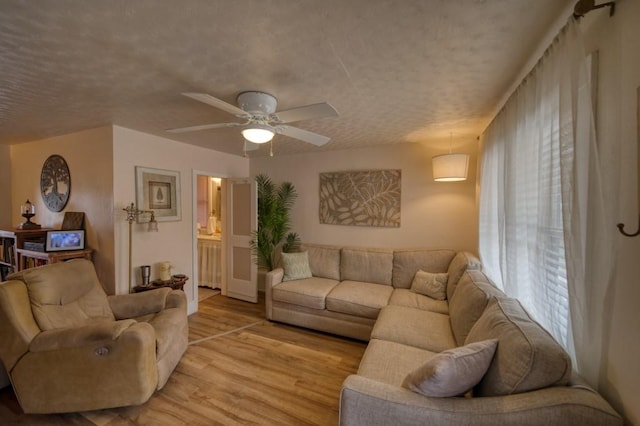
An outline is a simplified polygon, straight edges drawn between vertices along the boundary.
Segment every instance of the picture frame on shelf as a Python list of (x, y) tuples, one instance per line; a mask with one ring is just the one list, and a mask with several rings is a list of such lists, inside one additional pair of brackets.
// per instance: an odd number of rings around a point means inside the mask
[[(136, 166), (136, 203), (139, 210), (151, 211), (152, 210), (157, 221), (181, 221), (181, 215), (180, 172), (175, 171)], [(143, 213), (138, 216), (138, 223), (145, 223), (149, 221), (150, 217), (150, 213)]]
[(46, 252), (60, 251), (85, 250), (85, 230), (57, 230), (55, 231), (47, 231), (45, 249)]
[(75, 230), (84, 229), (84, 225), (85, 213), (83, 212), (73, 212), (67, 211), (64, 215), (62, 224), (61, 229), (64, 230)]

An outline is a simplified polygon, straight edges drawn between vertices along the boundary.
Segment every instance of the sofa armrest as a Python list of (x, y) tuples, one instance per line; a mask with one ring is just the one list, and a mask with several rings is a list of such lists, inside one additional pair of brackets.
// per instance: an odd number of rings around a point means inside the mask
[(282, 282), (284, 276), (284, 272), (283, 268), (277, 268), (273, 270), (266, 273), (265, 278), (265, 304), (266, 318), (270, 320), (272, 319), (272, 308), (273, 304), (272, 295), (272, 288), (276, 285)]
[(449, 425), (471, 424), (478, 425), (506, 425), (510, 424), (533, 425), (537, 424), (554, 425), (576, 424), (585, 425), (622, 425), (622, 419), (599, 394), (585, 389), (566, 386), (552, 387), (530, 392), (498, 397), (455, 398), (434, 398), (426, 397), (401, 387), (391, 385), (352, 374), (345, 381), (342, 388), (340, 400), (340, 422), (341, 426), (358, 425), (405, 425), (426, 424)]
[(173, 291), (167, 287), (138, 293), (108, 296), (109, 303), (115, 317), (118, 320), (138, 317), (159, 312), (166, 307), (167, 296)]
[(166, 304), (165, 309), (176, 308), (183, 309), (186, 313), (187, 309), (187, 300), (185, 292), (181, 290), (172, 290), (167, 296), (166, 300)]
[(284, 272), (283, 268), (277, 268), (273, 270), (268, 272), (267, 273), (265, 277), (265, 289), (270, 288), (282, 282), (282, 280), (284, 276)]
[(29, 350), (33, 352), (53, 351), (62, 349), (71, 348), (88, 344), (117, 340), (122, 333), (133, 324), (137, 324), (135, 320), (130, 319), (119, 321), (102, 321), (97, 323), (79, 327), (47, 330), (42, 332), (32, 340)]

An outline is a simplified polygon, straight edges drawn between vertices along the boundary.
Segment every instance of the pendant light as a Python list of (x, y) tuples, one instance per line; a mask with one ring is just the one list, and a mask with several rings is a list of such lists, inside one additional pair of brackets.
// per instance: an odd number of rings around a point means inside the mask
[(432, 157), (433, 178), (435, 181), (444, 182), (462, 181), (467, 179), (469, 156), (468, 154), (456, 154), (451, 152), (452, 138), (452, 133), (450, 136), (449, 153)]

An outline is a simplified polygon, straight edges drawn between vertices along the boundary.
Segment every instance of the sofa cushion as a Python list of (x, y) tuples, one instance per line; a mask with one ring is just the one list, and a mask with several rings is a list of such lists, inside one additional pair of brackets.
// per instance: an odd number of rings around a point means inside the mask
[(340, 247), (308, 244), (303, 244), (302, 249), (308, 252), (309, 265), (313, 276), (327, 278), (340, 281)]
[(571, 372), (571, 361), (568, 355), (546, 330), (533, 320), (517, 300), (505, 298), (492, 298), (484, 312), (470, 331), (466, 340), (467, 344), (489, 339), (499, 339), (496, 353), (486, 374), (475, 389), (477, 396), (492, 396), (519, 393), (556, 385), (567, 385)]
[(278, 284), (272, 288), (272, 297), (274, 301), (278, 301), (320, 310), (325, 309), (326, 306), (325, 301), (326, 297), (334, 287), (338, 285), (338, 281), (325, 278), (312, 277), (307, 279), (283, 282)]
[(497, 338), (485, 341), (478, 342), (444, 351), (432, 357), (421, 366), (407, 375), (402, 386), (428, 397), (451, 397), (461, 395), (472, 389), (482, 378), (489, 367), (497, 346)]
[(487, 305), (489, 300), (492, 296), (501, 297), (507, 297), (502, 292), (491, 284), (485, 274), (480, 271), (469, 270), (464, 273), (451, 300), (449, 302), (449, 313), (451, 320), (451, 326), (458, 345), (463, 345), (470, 330), (484, 311)]
[(342, 281), (330, 291), (326, 298), (326, 308), (331, 311), (344, 313), (367, 318), (377, 318), (381, 308), (387, 305), (393, 290), (391, 286), (363, 282), (347, 281)]
[(115, 320), (106, 295), (99, 281), (92, 262), (83, 258), (62, 263), (56, 263), (40, 268), (31, 268), (11, 275), (11, 278), (23, 281), (27, 287), (34, 318), (41, 330), (82, 326), (94, 321)]
[(448, 277), (448, 273), (433, 273), (419, 270), (415, 276), (411, 286), (411, 291), (430, 297), (437, 300), (446, 300), (446, 289)]
[(393, 278), (392, 283), (395, 288), (410, 288), (414, 277), (417, 271), (421, 269), (425, 271), (436, 273), (447, 272), (450, 264), (457, 252), (450, 250), (412, 249), (403, 249), (401, 250), (394, 250), (393, 255)]
[(348, 248), (343, 248), (341, 252), (340, 275), (342, 280), (349, 281), (369, 282), (370, 283), (391, 285), (392, 281), (393, 259), (393, 251), (380, 249)]
[(310, 269), (308, 257), (308, 254), (305, 250), (304, 252), (290, 253), (281, 253), (284, 273), (283, 280), (281, 281), (289, 281), (303, 279), (312, 277), (311, 269)]
[(420, 309), (445, 314), (449, 314), (448, 302), (445, 300), (436, 300), (431, 298), (414, 292), (408, 289), (399, 289), (395, 288), (389, 301), (389, 305), (404, 306), (416, 309)]
[(435, 352), (439, 352), (456, 347), (456, 343), (452, 332), (448, 315), (405, 307), (389, 305), (382, 309), (371, 333), (371, 338), (391, 341)]
[(371, 339), (360, 362), (357, 374), (364, 377), (381, 382), (400, 387), (408, 374), (422, 365), (437, 353), (385, 340)]
[(464, 272), (467, 270), (477, 270), (481, 269), (481, 264), (479, 259), (467, 252), (458, 252), (450, 263), (448, 270), (447, 298), (451, 301), (457, 285)]

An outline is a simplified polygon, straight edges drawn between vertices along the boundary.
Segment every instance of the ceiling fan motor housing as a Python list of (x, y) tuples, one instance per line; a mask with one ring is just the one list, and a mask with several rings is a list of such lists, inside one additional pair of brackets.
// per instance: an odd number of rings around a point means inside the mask
[(254, 114), (258, 114), (268, 116), (276, 112), (277, 100), (274, 96), (263, 92), (249, 91), (240, 93), (237, 97), (237, 102), (240, 108), (249, 113)]

